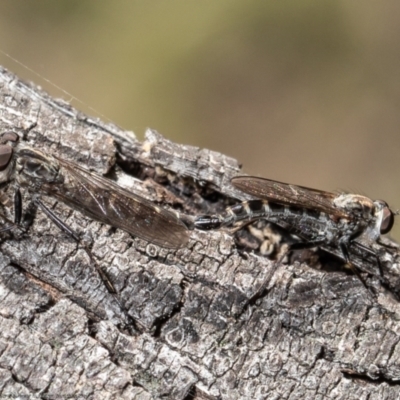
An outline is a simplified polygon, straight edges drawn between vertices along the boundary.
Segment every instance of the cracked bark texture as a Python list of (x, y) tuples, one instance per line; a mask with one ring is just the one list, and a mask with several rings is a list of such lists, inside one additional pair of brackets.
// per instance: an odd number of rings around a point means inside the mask
[[(230, 233), (192, 231), (189, 245), (176, 251), (164, 249), (97, 222), (49, 198), (43, 198), (44, 202), (80, 235), (118, 291), (116, 298), (108, 293), (82, 246), (65, 236), (39, 210), (27, 233), (4, 233), (0, 245), (0, 398), (93, 399), (400, 399), (400, 332), (398, 292), (400, 272), (398, 247), (391, 241), (374, 245), (382, 264), (383, 276), (379, 276), (375, 260), (365, 260), (352, 248), (352, 254), (361, 270), (370, 273), (368, 280), (380, 294), (373, 301), (358, 279), (342, 271), (315, 270), (306, 264), (280, 265), (272, 275), (273, 261), (254, 252), (239, 251)], [(144, 142), (139, 142), (133, 134), (82, 114), (63, 101), (54, 99), (33, 85), (25, 83), (4, 69), (0, 69), (0, 131), (15, 130), (30, 145), (72, 161), (118, 182), (140, 196), (188, 214), (220, 210), (232, 199), (246, 199), (245, 195), (234, 190), (229, 183), (230, 178), (241, 171), (236, 160), (211, 151), (172, 143), (149, 129)], [(10, 203), (12, 184), (3, 188), (5, 213), (12, 218)], [(24, 193), (24, 205), (29, 201), (29, 195)]]

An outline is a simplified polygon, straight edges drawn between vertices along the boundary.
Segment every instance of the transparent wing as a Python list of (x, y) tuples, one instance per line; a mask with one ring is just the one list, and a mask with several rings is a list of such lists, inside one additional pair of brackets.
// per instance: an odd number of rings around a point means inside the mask
[(334, 198), (338, 196), (333, 193), (327, 192), (309, 188), (284, 183), (268, 179), (249, 176), (239, 176), (232, 178), (231, 183), (240, 190), (257, 198), (285, 205), (289, 205), (311, 209), (318, 210), (337, 217), (352, 219), (351, 215), (336, 207), (333, 202)]
[(176, 215), (164, 209), (158, 207), (149, 201), (126, 190), (109, 180), (88, 171), (78, 165), (56, 157), (63, 169), (64, 179), (64, 184), (47, 184), (42, 186), (42, 191), (57, 198), (64, 203), (92, 218), (121, 229), (129, 233), (165, 248), (181, 248), (188, 242), (189, 237), (187, 228)]

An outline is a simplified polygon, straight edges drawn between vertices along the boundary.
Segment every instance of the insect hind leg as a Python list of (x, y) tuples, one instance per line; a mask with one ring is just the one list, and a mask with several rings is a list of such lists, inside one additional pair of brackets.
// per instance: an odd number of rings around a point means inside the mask
[(64, 232), (69, 236), (75, 240), (75, 241), (80, 242), (80, 238), (76, 232), (75, 232), (48, 208), (38, 199), (35, 199), (34, 202), (45, 214), (58, 228)]
[[(79, 243), (81, 242), (79, 235), (75, 232), (48, 208), (37, 198), (33, 201), (58, 228), (64, 232), (69, 236)], [(95, 260), (89, 248), (84, 245), (85, 250), (89, 256), (90, 260), (95, 267), (108, 290), (111, 294), (115, 295), (117, 292), (114, 286), (106, 275), (102, 270)]]
[[(350, 254), (348, 248), (349, 241), (346, 237), (346, 240), (339, 242), (339, 247), (342, 253), (343, 258), (351, 271), (355, 274), (365, 288), (368, 292), (372, 299), (376, 298), (375, 294), (367, 284), (365, 280), (359, 272), (357, 268), (352, 262), (350, 258)], [(290, 245), (289, 251), (294, 250), (298, 250), (310, 248), (314, 247), (318, 247), (326, 243), (323, 241), (317, 241), (313, 242), (300, 242), (294, 243)], [(369, 249), (367, 249), (370, 254), (374, 254), (377, 258), (377, 255)], [(366, 250), (363, 245), (359, 244), (361, 249)], [(357, 242), (353, 242), (352, 240), (351, 244), (355, 243), (360, 244)]]
[(125, 308), (121, 303), (117, 295), (117, 292), (114, 286), (107, 276), (103, 271), (95, 260), (91, 251), (86, 245), (81, 242), (79, 235), (75, 232), (47, 207), (42, 203), (38, 197), (35, 197), (31, 203), (37, 208), (38, 206), (44, 213), (57, 227), (83, 246), (90, 259), (91, 264), (95, 267), (101, 279), (109, 293), (112, 295), (122, 311), (126, 319), (125, 320), (126, 327), (130, 330), (134, 326), (134, 322)]

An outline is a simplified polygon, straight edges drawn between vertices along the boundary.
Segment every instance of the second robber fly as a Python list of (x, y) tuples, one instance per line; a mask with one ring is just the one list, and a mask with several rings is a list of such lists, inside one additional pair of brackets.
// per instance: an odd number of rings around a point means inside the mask
[(232, 185), (244, 192), (260, 199), (248, 201), (228, 208), (220, 215), (205, 215), (197, 217), (195, 224), (197, 228), (206, 230), (229, 226), (237, 222), (251, 221), (263, 218), (284, 228), (298, 237), (309, 247), (323, 245), (328, 245), (340, 248), (346, 262), (350, 262), (348, 246), (351, 242), (362, 248), (364, 252), (373, 253), (367, 247), (353, 240), (362, 236), (365, 241), (370, 243), (378, 240), (381, 234), (387, 234), (391, 229), (394, 222), (394, 214), (386, 202), (379, 200), (374, 201), (364, 196), (353, 194), (337, 194), (250, 176), (239, 176), (231, 179)]
[[(187, 228), (178, 218), (175, 214), (156, 206), (147, 200), (127, 191), (113, 182), (89, 171), (76, 164), (53, 155), (47, 154), (23, 144), (15, 132), (5, 132), (0, 135), (0, 183), (14, 181), (16, 190), (14, 199), (15, 225), (21, 223), (22, 205), (20, 189), (27, 189), (32, 196), (33, 200), (57, 226), (75, 239), (79, 241), (79, 237), (39, 200), (41, 195), (48, 195), (94, 219), (125, 231), (162, 247), (176, 249), (185, 245), (189, 238)], [(113, 289), (112, 285), (108, 282), (109, 289)]]

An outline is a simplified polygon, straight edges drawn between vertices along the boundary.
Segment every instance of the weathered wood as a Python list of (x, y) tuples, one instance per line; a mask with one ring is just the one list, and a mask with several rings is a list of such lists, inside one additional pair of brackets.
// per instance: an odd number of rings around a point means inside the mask
[[(377, 301), (372, 301), (358, 279), (341, 271), (329, 272), (314, 269), (305, 264), (281, 265), (270, 278), (273, 262), (257, 254), (239, 251), (232, 236), (226, 232), (192, 232), (188, 246), (176, 251), (166, 250), (92, 220), (47, 197), (45, 202), (82, 237), (119, 292), (116, 298), (109, 294), (90, 263), (84, 248), (65, 236), (39, 210), (28, 233), (5, 234), (0, 244), (0, 397), (111, 399), (325, 399), (397, 399), (400, 395), (400, 341), (399, 304), (388, 291), (381, 290)], [(240, 171), (235, 160), (214, 152), (172, 143), (150, 129), (143, 144), (130, 133), (77, 112), (65, 102), (53, 99), (33, 85), (24, 83), (4, 69), (0, 69), (0, 132), (11, 129), (21, 133), (30, 145), (59, 155), (116, 180), (136, 194), (189, 214), (222, 209), (229, 198), (246, 198), (229, 185), (229, 179)], [(396, 294), (400, 275), (398, 248), (379, 247), (386, 286)], [(223, 194), (212, 203), (200, 194), (214, 190)], [(373, 263), (364, 270), (376, 268)], [(11, 194), (10, 186), (3, 191)], [(128, 329), (129, 317), (133, 323)]]

